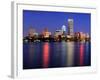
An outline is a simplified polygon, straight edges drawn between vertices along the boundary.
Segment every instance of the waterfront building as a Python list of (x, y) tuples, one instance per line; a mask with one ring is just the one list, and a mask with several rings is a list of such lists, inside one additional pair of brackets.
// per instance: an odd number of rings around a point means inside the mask
[(85, 39), (86, 41), (90, 41), (90, 37), (88, 33), (86, 33)]
[(28, 34), (29, 39), (30, 38), (34, 37), (35, 30), (32, 28), (30, 28)]
[(73, 36), (74, 34), (73, 23), (74, 23), (73, 19), (68, 19), (68, 35), (69, 35)]
[(85, 41), (86, 39), (86, 34), (82, 32), (76, 32), (74, 36), (75, 41)]
[(49, 38), (51, 34), (51, 31), (50, 33), (46, 27), (43, 32), (44, 33), (42, 33), (44, 38)]
[(62, 29), (63, 35), (67, 34), (66, 33), (66, 26), (64, 25), (63, 24)]
[(61, 41), (61, 37), (63, 33), (62, 30), (56, 30), (56, 32), (54, 34), (54, 41)]
[(63, 34), (62, 30), (56, 30), (55, 35), (56, 37)]
[(51, 32), (49, 32), (47, 28), (45, 28), (42, 33), (42, 41), (50, 41)]

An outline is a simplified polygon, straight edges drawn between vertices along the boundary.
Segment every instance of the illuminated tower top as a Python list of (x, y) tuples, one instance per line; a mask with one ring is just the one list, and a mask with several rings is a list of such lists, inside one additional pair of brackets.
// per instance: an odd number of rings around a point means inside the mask
[(65, 32), (66, 30), (66, 26), (64, 24), (62, 27), (62, 31)]

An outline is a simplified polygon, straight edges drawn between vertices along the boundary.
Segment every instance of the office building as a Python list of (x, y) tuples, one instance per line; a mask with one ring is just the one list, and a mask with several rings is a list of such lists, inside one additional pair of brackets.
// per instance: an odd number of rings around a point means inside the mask
[(74, 23), (73, 19), (68, 19), (68, 35), (69, 35), (73, 36), (74, 34), (73, 23)]

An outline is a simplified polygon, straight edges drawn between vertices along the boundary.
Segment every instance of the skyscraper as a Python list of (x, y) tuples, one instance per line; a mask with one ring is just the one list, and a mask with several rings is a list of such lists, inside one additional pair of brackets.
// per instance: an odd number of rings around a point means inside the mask
[(65, 36), (66, 30), (66, 26), (64, 24), (62, 27), (62, 31)]
[(73, 21), (74, 23), (73, 19), (68, 19), (68, 35), (69, 35), (73, 36), (74, 32), (73, 27)]

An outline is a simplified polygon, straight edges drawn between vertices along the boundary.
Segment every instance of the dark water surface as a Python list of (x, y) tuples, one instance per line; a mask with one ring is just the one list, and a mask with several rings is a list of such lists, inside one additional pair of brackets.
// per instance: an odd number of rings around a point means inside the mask
[(91, 64), (91, 47), (90, 42), (41, 42), (39, 43), (24, 43), (23, 46), (23, 69), (31, 69), (46, 68), (50, 68), (65, 67), (69, 67), (90, 66)]

